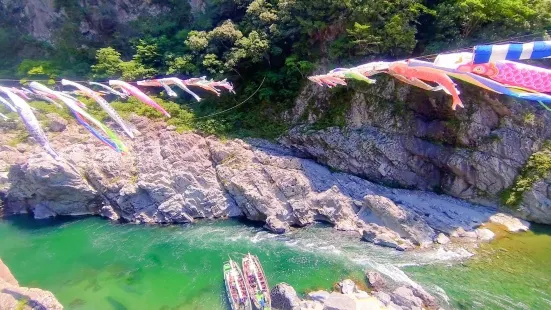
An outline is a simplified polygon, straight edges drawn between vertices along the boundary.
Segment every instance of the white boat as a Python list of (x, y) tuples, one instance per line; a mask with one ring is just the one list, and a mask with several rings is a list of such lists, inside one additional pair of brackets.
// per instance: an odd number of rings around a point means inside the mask
[(252, 310), (249, 293), (239, 266), (231, 259), (229, 261), (224, 263), (224, 279), (228, 298), (232, 310)]
[(269, 286), (262, 267), (258, 259), (258, 257), (249, 253), (242, 260), (242, 264), (244, 279), (252, 301), (256, 309), (263, 310), (267, 310), (271, 309), (271, 303)]

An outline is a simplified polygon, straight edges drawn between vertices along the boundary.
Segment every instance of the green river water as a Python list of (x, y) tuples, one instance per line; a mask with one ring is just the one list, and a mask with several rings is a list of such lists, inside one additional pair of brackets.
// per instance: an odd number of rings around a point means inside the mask
[(300, 294), (317, 289), (329, 289), (339, 280), (349, 277), (362, 282), (364, 269), (375, 269), (400, 281), (417, 281), (443, 300), (450, 300), (446, 308), (483, 309), (551, 309), (551, 231), (537, 226), (533, 232), (506, 237), (481, 248), (477, 258), (461, 262), (448, 260), (455, 254), (441, 251), (426, 253), (403, 253), (374, 246), (321, 225), (312, 226), (284, 236), (273, 235), (254, 225), (234, 220), (207, 222), (183, 226), (145, 226), (116, 224), (94, 217), (76, 219), (36, 221), (26, 216), (19, 216), (0, 221), (0, 255), (22, 285), (51, 290), (67, 309), (227, 309), (223, 284), (222, 263), (230, 257), (240, 259), (241, 255), (250, 252), (259, 256), (271, 285), (281, 282), (292, 284)]

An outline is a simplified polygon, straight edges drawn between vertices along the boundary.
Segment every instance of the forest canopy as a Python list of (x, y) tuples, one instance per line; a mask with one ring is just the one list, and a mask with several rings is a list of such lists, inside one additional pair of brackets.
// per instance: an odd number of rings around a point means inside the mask
[[(115, 12), (107, 7), (96, 11), (82, 6), (78, 0), (55, 0), (56, 6), (64, 11), (68, 18), (49, 42), (39, 41), (18, 30), (13, 17), (3, 16), (0, 26), (0, 40), (1, 48), (0, 75), (5, 78), (34, 79), (48, 79), (53, 81), (59, 77), (102, 80), (113, 78), (132, 80), (167, 75), (185, 77), (206, 75), (212, 78), (228, 78), (240, 88), (238, 99), (247, 97), (265, 80), (246, 117), (234, 114), (216, 124), (220, 126), (250, 128), (268, 113), (275, 113), (291, 105), (307, 75), (321, 62), (331, 66), (357, 64), (377, 59), (386, 60), (437, 52), (529, 34), (544, 34), (551, 26), (551, 2), (546, 0), (264, 0), (206, 0), (202, 11), (193, 13), (188, 2), (175, 0), (152, 0), (153, 4), (170, 8), (154, 16), (145, 15), (128, 23), (118, 22)], [(92, 38), (82, 33), (80, 24), (93, 18), (102, 30)], [(234, 100), (218, 101), (220, 107), (235, 104)], [(206, 103), (198, 111), (207, 112), (214, 109)], [(278, 131), (272, 127), (266, 131)], [(263, 113), (254, 114), (257, 109)]]

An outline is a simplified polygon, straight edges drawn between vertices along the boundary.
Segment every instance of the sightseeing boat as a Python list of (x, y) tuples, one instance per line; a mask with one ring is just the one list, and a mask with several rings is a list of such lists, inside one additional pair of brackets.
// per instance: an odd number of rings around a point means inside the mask
[(241, 271), (238, 265), (231, 259), (227, 262), (225, 262), (223, 267), (224, 273), (224, 279), (228, 298), (232, 310), (252, 310), (250, 299), (246, 284)]
[(257, 257), (248, 253), (242, 260), (243, 274), (248, 291), (252, 301), (256, 308), (260, 310), (267, 310), (271, 309), (271, 303), (269, 286), (262, 267)]

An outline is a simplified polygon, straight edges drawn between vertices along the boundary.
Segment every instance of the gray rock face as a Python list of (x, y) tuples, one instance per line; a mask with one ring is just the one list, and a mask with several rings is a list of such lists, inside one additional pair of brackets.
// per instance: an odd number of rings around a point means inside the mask
[(18, 213), (32, 211), (36, 218), (45, 218), (60, 215), (71, 215), (96, 214), (101, 203), (97, 195), (97, 191), (87, 183), (77, 170), (69, 164), (56, 162), (47, 155), (39, 154), (30, 158), (24, 164), (12, 166), (9, 172), (8, 179), (9, 184), (5, 207)]
[(308, 298), (315, 301), (323, 302), (329, 297), (330, 293), (326, 291), (316, 291), (308, 293)]
[(529, 229), (529, 225), (530, 224), (525, 221), (520, 220), (516, 218), (511, 217), (504, 214), (499, 213), (493, 215), (489, 218), (489, 222), (496, 224), (499, 224), (505, 226), (508, 231), (515, 232), (522, 231), (526, 231)]
[[(414, 249), (415, 245), (426, 246), (432, 243), (437, 231), (450, 234), (458, 229), (475, 236), (472, 242), (479, 242), (475, 229), (486, 222), (497, 211), (447, 197), (425, 192), (387, 188), (345, 173), (335, 173), (289, 149), (263, 140), (232, 140), (224, 141), (191, 133), (180, 134), (162, 122), (156, 122), (140, 117), (135, 117), (130, 120), (140, 133), (134, 140), (123, 139), (129, 150), (123, 157), (109, 149), (73, 123), (69, 123), (63, 131), (49, 137), (52, 145), (65, 160), (56, 162), (31, 141), (19, 144), (25, 147), (22, 151), (9, 147), (0, 147), (0, 195), (4, 200), (4, 214), (32, 212), (36, 218), (64, 215), (99, 214), (108, 218), (136, 223), (185, 223), (204, 218), (217, 218), (244, 216), (251, 220), (264, 222), (266, 228), (275, 233), (285, 233), (293, 227), (300, 227), (319, 221), (330, 223), (337, 229), (352, 232), (368, 242), (401, 250)], [(18, 134), (9, 130), (0, 137), (0, 145), (5, 145)], [(512, 217), (503, 215), (503, 220), (514, 221)]]
[(356, 310), (357, 306), (356, 301), (351, 297), (346, 295), (333, 292), (324, 302), (324, 310)]
[[(489, 206), (498, 206), (500, 193), (512, 185), (516, 177), (530, 155), (541, 148), (544, 142), (551, 137), (551, 116), (542, 109), (529, 102), (520, 102), (504, 96), (497, 97), (469, 85), (461, 85), (462, 95), (466, 108), (455, 112), (451, 111), (448, 97), (442, 93), (428, 92), (408, 86), (388, 77), (380, 77), (375, 85), (352, 87), (338, 98), (333, 92), (310, 83), (303, 91), (291, 113), (285, 114), (290, 123), (297, 125), (279, 141), (333, 168), (378, 182), (408, 188), (427, 190), (438, 190), (453, 196)], [(526, 219), (543, 223), (551, 223), (549, 180), (544, 180), (535, 185), (532, 191), (526, 192), (518, 213)], [(327, 119), (338, 118), (346, 121), (345, 127), (330, 127), (314, 131), (310, 125), (323, 118), (327, 124)], [(335, 105), (348, 107), (344, 115), (331, 115), (329, 107)]]
[(393, 201), (383, 196), (371, 195), (366, 195), (364, 198), (364, 207), (369, 208), (376, 216), (380, 218), (385, 226), (395, 231), (401, 235), (401, 237), (409, 239), (413, 241), (418, 245), (425, 246), (432, 244), (435, 234), (434, 230), (426, 223), (424, 219), (413, 212), (407, 209), (402, 208), (392, 202)]
[(366, 274), (369, 286), (375, 291), (384, 291), (388, 289), (388, 287), (386, 281), (382, 276), (380, 273), (373, 271), (368, 271)]
[(35, 288), (20, 287), (8, 268), (7, 268), (0, 259), (0, 309), (17, 309), (56, 310), (60, 310), (64, 308), (57, 300), (54, 295), (50, 292)]
[(11, 285), (18, 286), (19, 286), (19, 284), (9, 269), (3, 262), (0, 258), (0, 279), (6, 282)]
[(370, 271), (366, 273), (369, 284), (374, 291), (373, 293), (384, 305), (390, 309), (415, 309), (419, 308), (430, 309), (439, 309), (439, 304), (435, 297), (431, 295), (420, 286), (418, 285), (413, 285), (401, 286), (391, 291), (390, 287), (385, 278), (379, 273), (374, 271)]
[(356, 285), (353, 281), (349, 279), (346, 279), (338, 283), (341, 289), (341, 293), (346, 295), (347, 294), (352, 294), (357, 291)]
[(57, 115), (52, 113), (46, 115), (47, 119), (48, 117), (47, 130), (48, 130), (52, 132), (61, 132), (65, 130), (67, 126), (68, 122), (68, 121)]
[(423, 304), (422, 300), (414, 295), (412, 290), (408, 288), (404, 287), (400, 287), (393, 291), (391, 296), (391, 300), (397, 305), (403, 308), (410, 309), (416, 307), (420, 309)]
[(450, 241), (450, 240), (447, 236), (442, 233), (441, 233), (437, 236), (435, 241), (439, 244), (444, 245), (449, 243)]
[[(108, 28), (112, 29), (119, 23), (126, 23), (130, 21), (135, 20), (140, 16), (154, 16), (162, 12), (164, 8), (158, 4), (141, 1), (127, 0), (122, 0), (108, 1), (100, 0), (89, 3), (85, 2), (79, 3), (83, 12), (86, 12), (86, 17), (80, 24), (80, 33), (87, 37), (99, 35)], [(63, 6), (59, 7), (54, 0), (25, 0), (21, 1), (3, 0), (1, 3), (7, 17), (16, 16), (21, 20), (15, 25), (39, 40), (51, 41), (54, 34), (67, 19), (75, 17), (68, 15)], [(113, 21), (106, 21), (102, 12), (109, 12), (113, 18)]]
[(271, 304), (273, 309), (282, 310), (300, 310), (300, 300), (294, 288), (288, 284), (284, 283), (280, 283), (275, 286), (271, 291), (270, 295), (271, 299)]

